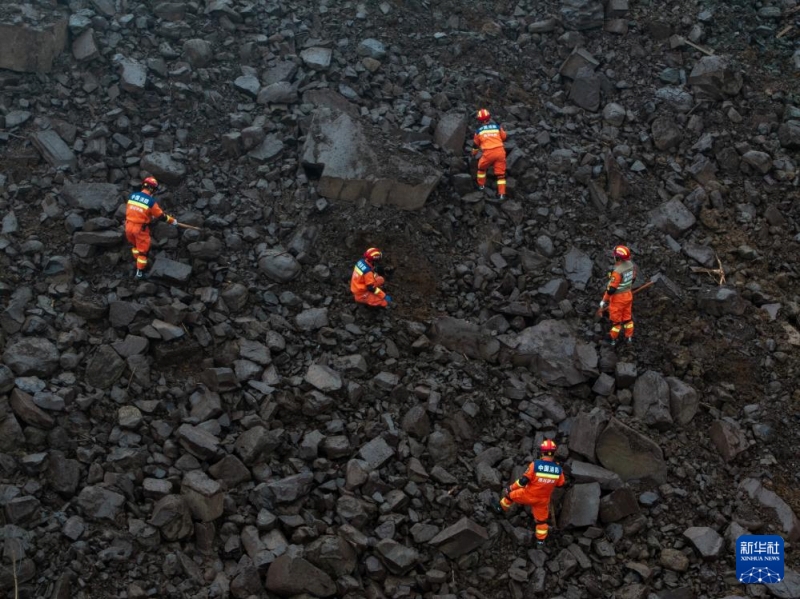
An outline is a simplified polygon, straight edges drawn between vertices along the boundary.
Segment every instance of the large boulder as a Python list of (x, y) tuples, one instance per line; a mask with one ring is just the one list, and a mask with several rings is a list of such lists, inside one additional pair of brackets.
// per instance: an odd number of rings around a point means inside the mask
[(496, 362), (500, 347), (500, 343), (477, 325), (458, 319), (450, 317), (444, 317), (436, 320), (431, 327), (430, 336), (433, 341), (452, 351), (463, 354), (472, 359), (480, 359), (491, 362)]
[(3, 354), (3, 361), (17, 376), (31, 376), (48, 377), (54, 373), (58, 366), (60, 355), (55, 345), (45, 338), (33, 337), (26, 337), (15, 343), (8, 346)]
[(33, 26), (22, 22), (11, 24), (0, 24), (0, 69), (7, 69), (18, 72), (45, 73), (50, 72), (54, 60), (65, 48), (68, 36), (67, 26), (69, 20), (60, 14), (52, 23)]
[(542, 321), (536, 325), (525, 329), (518, 336), (501, 336), (505, 346), (504, 351), (508, 354), (515, 365), (527, 366), (541, 377), (545, 383), (557, 386), (568, 387), (583, 383), (598, 376), (598, 356), (594, 345), (579, 340), (566, 322), (552, 319)]
[(663, 232), (668, 234), (677, 239), (687, 232), (695, 225), (696, 221), (694, 216), (679, 199), (673, 198), (654, 209), (649, 212), (650, 223)]
[(456, 559), (476, 549), (488, 540), (489, 536), (485, 528), (475, 523), (468, 518), (463, 517), (456, 523), (443, 530), (429, 541), (432, 546), (436, 547), (443, 553), (452, 559)]
[(800, 521), (790, 506), (779, 496), (775, 492), (764, 488), (758, 479), (750, 478), (746, 478), (739, 484), (739, 488), (747, 492), (750, 498), (758, 501), (762, 506), (773, 509), (782, 526), (787, 541), (794, 543), (800, 540)]
[(695, 65), (688, 78), (688, 83), (703, 94), (713, 99), (718, 100), (737, 95), (741, 91), (743, 84), (743, 78), (741, 72), (733, 70), (727, 58), (716, 56), (703, 56)]
[(604, 467), (618, 474), (623, 481), (641, 481), (662, 484), (666, 482), (667, 468), (661, 448), (651, 440), (613, 417), (598, 438), (596, 449), (598, 459)]
[(563, 501), (559, 521), (559, 528), (582, 527), (594, 525), (597, 519), (600, 507), (601, 488), (599, 483), (593, 481), (592, 483), (576, 484), (568, 489)]
[[(401, 150), (400, 141), (386, 140), (386, 135), (369, 124), (343, 111), (329, 107), (322, 107), (316, 112), (302, 150), (302, 164), (311, 177), (319, 179), (317, 189), (322, 196), (332, 199), (354, 201), (366, 197), (374, 206), (391, 205), (408, 210), (420, 209), (437, 185), (441, 175), (422, 156)], [(380, 139), (380, 145), (370, 141)]]
[(634, 415), (645, 424), (661, 431), (667, 430), (673, 426), (670, 404), (670, 389), (666, 380), (658, 373), (654, 371), (647, 371), (638, 378), (633, 389), (633, 399)]
[(147, 171), (159, 180), (169, 185), (176, 185), (180, 183), (186, 175), (187, 170), (184, 164), (173, 159), (169, 153), (163, 152), (154, 152), (145, 156), (141, 161), (141, 168)]
[(283, 283), (289, 282), (297, 276), (300, 272), (302, 267), (295, 257), (287, 251), (283, 251), (279, 249), (270, 249), (263, 252), (258, 262), (258, 267), (267, 277), (276, 282)]
[(71, 206), (90, 211), (104, 212), (112, 215), (125, 199), (119, 188), (115, 184), (103, 183), (81, 183), (79, 184), (66, 184), (59, 195)]
[(434, 142), (441, 147), (449, 150), (456, 155), (460, 155), (464, 148), (467, 122), (466, 117), (462, 112), (452, 112), (442, 116), (438, 123), (434, 132)]
[(562, 22), (565, 28), (569, 30), (585, 30), (603, 27), (605, 14), (603, 4), (598, 0), (561, 0), (561, 7), (560, 11)]
[(336, 586), (330, 576), (304, 559), (285, 553), (272, 562), (267, 573), (266, 582), (267, 590), (282, 597), (290, 597), (306, 593), (318, 597), (329, 597), (336, 594)]

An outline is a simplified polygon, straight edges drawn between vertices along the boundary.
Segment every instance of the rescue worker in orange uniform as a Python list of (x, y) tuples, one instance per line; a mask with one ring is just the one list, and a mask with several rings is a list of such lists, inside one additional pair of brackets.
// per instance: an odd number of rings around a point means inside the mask
[(531, 462), (525, 473), (517, 481), (505, 488), (503, 497), (492, 505), (497, 513), (502, 513), (506, 511), (514, 504), (530, 506), (535, 523), (535, 536), (538, 544), (543, 545), (549, 533), (549, 508), (551, 496), (555, 488), (565, 485), (565, 478), (562, 467), (553, 460), (557, 449), (556, 443), (549, 439), (545, 439), (540, 446), (540, 458)]
[(477, 119), (480, 124), (473, 137), (472, 157), (476, 156), (479, 152), (483, 152), (477, 166), (477, 185), (481, 191), (485, 188), (487, 173), (488, 169), (492, 167), (497, 178), (497, 192), (500, 200), (504, 200), (506, 196), (506, 153), (503, 143), (507, 137), (506, 131), (498, 124), (491, 120), (491, 116), (488, 110), (480, 109), (477, 114)]
[(142, 190), (131, 194), (127, 200), (125, 230), (127, 240), (133, 245), (132, 253), (136, 261), (135, 277), (141, 279), (144, 275), (144, 271), (148, 263), (148, 253), (151, 245), (150, 224), (155, 219), (165, 220), (170, 225), (177, 226), (177, 219), (163, 212), (153, 196), (159, 188), (157, 180), (152, 177), (146, 177), (142, 183)]
[(350, 288), (356, 302), (376, 307), (387, 307), (392, 300), (391, 296), (387, 295), (381, 287), (385, 284), (385, 278), (381, 276), (379, 264), (383, 257), (381, 251), (376, 248), (368, 248), (362, 258), (356, 263), (351, 276)]
[(609, 282), (600, 304), (599, 314), (607, 307), (612, 325), (609, 334), (609, 344), (615, 346), (623, 329), (626, 343), (633, 343), (634, 323), (632, 317), (632, 309), (633, 299), (632, 286), (637, 274), (637, 268), (631, 260), (631, 251), (627, 246), (619, 245), (614, 248), (613, 253), (615, 260), (614, 268), (609, 274)]

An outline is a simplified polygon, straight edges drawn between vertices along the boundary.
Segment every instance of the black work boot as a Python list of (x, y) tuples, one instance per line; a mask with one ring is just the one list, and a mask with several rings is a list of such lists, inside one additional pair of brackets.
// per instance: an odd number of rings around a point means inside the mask
[(490, 505), (493, 511), (498, 514), (503, 514), (504, 512), (501, 505), (500, 504), (499, 500), (497, 498), (493, 498), (491, 503)]

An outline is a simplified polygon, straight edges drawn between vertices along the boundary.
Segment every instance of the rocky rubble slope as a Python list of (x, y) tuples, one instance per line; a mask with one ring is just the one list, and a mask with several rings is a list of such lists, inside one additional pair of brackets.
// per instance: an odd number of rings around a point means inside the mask
[[(26, 40), (26, 53), (0, 52), (0, 351), (1, 591), (12, 596), (54, 598), (450, 597), (597, 597), (687, 599), (738, 595), (800, 597), (798, 459), (800, 307), (797, 266), (800, 121), (795, 33), (776, 35), (799, 16), (794, 2), (662, 3), (580, 0), (479, 3), (410, 1), (350, 2), (43, 0), (0, 6), (0, 40)], [(521, 509), (500, 518), (486, 508), (503, 485), (521, 472), (544, 436), (556, 439), (571, 484), (554, 498), (554, 530), (544, 550), (532, 547), (530, 516)], [(600, 342), (608, 324), (593, 320), (614, 243), (630, 244), (644, 280), (659, 276), (636, 300), (637, 343), (615, 351)], [(163, 181), (162, 207), (202, 232), (155, 226), (150, 277), (136, 284), (121, 227), (125, 197), (147, 172)], [(493, 192), (475, 193), (462, 149), (477, 106), (487, 106), (509, 130), (509, 200), (498, 205)], [(787, 579), (780, 585), (740, 587), (735, 579), (732, 542), (745, 532), (783, 534), (787, 541)], [(380, 245), (397, 271), (388, 286), (398, 305), (381, 314), (354, 308), (346, 288), (351, 266), (368, 245)]]

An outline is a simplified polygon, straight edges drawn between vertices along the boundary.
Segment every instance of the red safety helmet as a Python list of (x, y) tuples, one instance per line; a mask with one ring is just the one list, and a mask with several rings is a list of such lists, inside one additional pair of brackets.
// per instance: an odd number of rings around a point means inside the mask
[(382, 252), (378, 249), (373, 247), (366, 250), (363, 257), (370, 262), (380, 261), (382, 258)]
[(631, 252), (629, 248), (623, 245), (619, 245), (614, 248), (613, 253), (614, 257), (619, 260), (626, 261), (631, 259)]
[(491, 119), (491, 115), (487, 109), (483, 109), (478, 110), (477, 115), (477, 120), (480, 122), (486, 122), (490, 120)]
[(553, 454), (557, 451), (557, 446), (554, 441), (549, 439), (545, 439), (541, 444), (539, 448), (542, 454)]
[(149, 189), (154, 192), (158, 189), (159, 185), (157, 181), (154, 177), (146, 177), (142, 182), (142, 188)]

